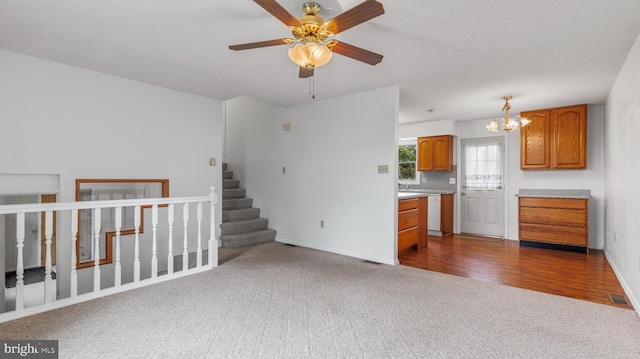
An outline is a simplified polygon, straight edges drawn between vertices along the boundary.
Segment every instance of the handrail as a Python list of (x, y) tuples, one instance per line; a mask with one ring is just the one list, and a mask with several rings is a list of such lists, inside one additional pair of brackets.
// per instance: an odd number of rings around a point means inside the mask
[[(212, 269), (218, 265), (217, 244), (215, 237), (215, 205), (219, 201), (213, 185), (208, 196), (150, 198), (68, 202), (62, 203), (41, 203), (6, 205), (0, 205), (0, 214), (16, 214), (16, 240), (14, 244), (17, 249), (15, 310), (0, 313), (0, 323), (6, 321), (119, 292)], [(43, 253), (45, 258), (44, 303), (31, 307), (25, 307), (24, 294), (24, 271), (23, 254), (25, 243), (25, 213), (43, 213), (43, 233), (46, 246)], [(78, 240), (78, 216), (81, 210), (93, 210), (91, 241), (95, 249), (93, 271), (93, 291), (79, 294), (78, 289), (79, 269), (76, 268), (76, 244)], [(52, 242), (54, 222), (59, 222), (58, 227), (70, 228), (70, 233), (57, 237), (58, 244), (66, 242), (70, 251), (70, 271), (57, 272), (59, 276), (66, 277), (70, 280), (70, 295), (57, 298), (52, 276)], [(114, 286), (103, 287), (101, 283), (100, 244), (102, 233), (101, 210), (106, 208), (114, 209), (113, 218), (109, 219), (115, 228), (115, 259), (113, 268)], [(133, 264), (133, 282), (124, 283), (120, 241), (122, 225), (122, 209), (135, 206), (134, 217), (134, 252), (128, 254), (126, 261)], [(142, 208), (151, 208), (152, 233), (146, 239), (151, 246), (150, 257), (145, 257), (144, 268), (150, 268), (150, 277), (141, 278), (141, 269), (142, 261), (139, 243), (144, 239), (140, 235), (141, 219), (140, 212)], [(160, 238), (158, 210), (163, 205), (167, 206), (167, 228), (163, 229), (162, 246), (167, 249), (167, 256), (160, 259), (158, 253)], [(184, 229), (181, 241), (174, 242), (173, 237), (174, 211), (182, 207), (182, 225)], [(210, 207), (209, 225), (209, 239), (202, 238), (203, 206)], [(196, 239), (196, 260), (195, 267), (189, 267), (188, 237)], [(177, 272), (173, 270), (174, 253), (182, 256), (182, 270)], [(203, 264), (203, 239), (207, 244), (208, 253), (207, 263)], [(168, 268), (163, 275), (158, 274), (159, 265), (162, 260)], [(70, 212), (70, 216), (58, 216), (57, 220), (53, 219), (53, 212), (59, 213)], [(189, 215), (189, 208), (195, 203), (195, 214)], [(181, 242), (182, 246), (173, 247)]]

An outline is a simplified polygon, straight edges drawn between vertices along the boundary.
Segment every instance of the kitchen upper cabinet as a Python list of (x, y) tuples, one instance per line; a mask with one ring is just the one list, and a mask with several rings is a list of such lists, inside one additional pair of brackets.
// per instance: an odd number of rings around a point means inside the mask
[(532, 120), (529, 125), (521, 129), (521, 169), (525, 170), (572, 169), (586, 169), (587, 115), (587, 105), (574, 106), (521, 112), (521, 116)]
[(447, 135), (440, 136), (422, 137), (418, 138), (418, 171), (447, 171), (451, 172), (453, 169), (453, 136)]

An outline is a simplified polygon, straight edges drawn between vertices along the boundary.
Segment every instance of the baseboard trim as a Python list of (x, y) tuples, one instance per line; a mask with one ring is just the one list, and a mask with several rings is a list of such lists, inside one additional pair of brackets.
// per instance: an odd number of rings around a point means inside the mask
[(399, 261), (397, 259), (393, 260), (390, 260), (382, 258), (367, 256), (357, 253), (330, 248), (321, 246), (313, 245), (303, 242), (296, 241), (284, 238), (277, 236), (275, 241), (286, 244), (290, 244), (302, 247), (319, 250), (346, 256), (354, 258), (361, 259), (383, 264), (392, 265), (398, 265)]
[(640, 316), (640, 304), (631, 289), (627, 284), (624, 279), (616, 264), (612, 259), (606, 250), (602, 250), (604, 254), (612, 268), (617, 278), (625, 292), (625, 294), (631, 303), (637, 315)]

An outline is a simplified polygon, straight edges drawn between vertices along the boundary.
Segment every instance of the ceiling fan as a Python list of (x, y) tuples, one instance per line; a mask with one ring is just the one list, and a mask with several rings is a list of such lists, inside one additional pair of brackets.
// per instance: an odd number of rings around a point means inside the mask
[(383, 14), (384, 10), (382, 4), (374, 0), (367, 0), (351, 9), (346, 11), (327, 21), (317, 15), (321, 7), (317, 2), (306, 2), (301, 6), (305, 14), (301, 18), (296, 18), (278, 3), (274, 0), (253, 0), (259, 5), (290, 28), (294, 38), (286, 38), (234, 45), (228, 47), (232, 50), (244, 50), (271, 46), (297, 44), (288, 50), (290, 59), (300, 67), (299, 78), (307, 78), (313, 76), (315, 68), (324, 65), (331, 59), (332, 53), (336, 53), (372, 65), (376, 65), (382, 61), (383, 56), (379, 54), (330, 38), (339, 33)]

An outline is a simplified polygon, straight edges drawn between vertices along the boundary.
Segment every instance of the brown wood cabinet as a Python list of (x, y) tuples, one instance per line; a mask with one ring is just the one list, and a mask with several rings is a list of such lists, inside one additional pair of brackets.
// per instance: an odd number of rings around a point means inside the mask
[(532, 122), (527, 126), (521, 128), (521, 159), (521, 170), (575, 169), (586, 169), (587, 137), (587, 105), (576, 105), (567, 107), (521, 112), (521, 117), (528, 118)]
[(447, 135), (440, 136), (422, 137), (418, 138), (418, 171), (447, 171), (451, 172), (453, 169), (453, 136)]
[(588, 199), (552, 198), (519, 197), (519, 240), (581, 247), (588, 248)]
[(453, 235), (453, 218), (454, 194), (441, 194), (441, 224), (440, 228), (443, 236)]
[(404, 199), (398, 201), (398, 253), (411, 248), (418, 249), (427, 248), (427, 197), (420, 197), (418, 198)]

